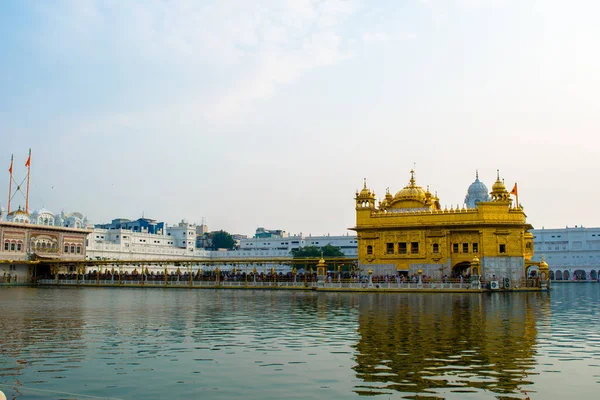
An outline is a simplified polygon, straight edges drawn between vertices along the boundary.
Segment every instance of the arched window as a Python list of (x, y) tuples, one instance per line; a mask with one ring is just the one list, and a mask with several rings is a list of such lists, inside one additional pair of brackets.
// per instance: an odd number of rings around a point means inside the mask
[(75, 253), (75, 247), (76, 246), (72, 245), (70, 247), (70, 253)]
[(77, 245), (76, 249), (76, 253), (79, 254), (81, 254), (81, 245)]
[(17, 243), (17, 251), (20, 251), (18, 252), (22, 251), (22, 242), (20, 241), (18, 242)]
[(367, 254), (373, 254), (373, 247), (372, 245), (368, 245), (367, 248)]
[(65, 244), (64, 249), (64, 253), (68, 253), (69, 252), (69, 248), (68, 244)]
[(16, 244), (13, 240), (13, 242), (11, 242), (10, 250), (13, 251), (15, 251)]
[(433, 253), (435, 254), (439, 253), (439, 244), (435, 243), (433, 245)]
[(4, 251), (8, 251), (9, 249), (9, 245), (10, 247), (9, 241), (5, 241), (4, 244)]

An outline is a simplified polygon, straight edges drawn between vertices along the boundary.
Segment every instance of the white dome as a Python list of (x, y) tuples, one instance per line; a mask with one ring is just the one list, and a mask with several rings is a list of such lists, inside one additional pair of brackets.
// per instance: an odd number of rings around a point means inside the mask
[(476, 172), (476, 180), (469, 186), (465, 200), (465, 204), (470, 208), (475, 208), (478, 202), (482, 202), (489, 201), (490, 199), (488, 190), (485, 184), (479, 180), (478, 176), (478, 172)]

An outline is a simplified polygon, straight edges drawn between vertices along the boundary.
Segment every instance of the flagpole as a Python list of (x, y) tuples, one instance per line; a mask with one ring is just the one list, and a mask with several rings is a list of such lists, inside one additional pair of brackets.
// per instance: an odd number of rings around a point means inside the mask
[(516, 198), (516, 207), (518, 210), (519, 206), (518, 193), (518, 187), (516, 182), (515, 185), (516, 189), (517, 189), (515, 194)]
[(26, 202), (26, 209), (25, 211), (28, 215), (28, 204), (29, 198), (30, 178), (30, 171), (31, 151), (31, 147), (29, 150), (29, 154), (27, 162), (28, 171), (27, 180)]
[(8, 204), (7, 207), (8, 207), (7, 214), (7, 216), (10, 212), (11, 206), (12, 183), (13, 179), (12, 176), (13, 176), (12, 172), (13, 166), (14, 154), (11, 154), (11, 162), (9, 170), (10, 175), (9, 182)]

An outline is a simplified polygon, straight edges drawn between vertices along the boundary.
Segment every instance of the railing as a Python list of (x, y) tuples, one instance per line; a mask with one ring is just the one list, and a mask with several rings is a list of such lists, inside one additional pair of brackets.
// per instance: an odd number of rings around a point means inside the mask
[(385, 282), (370, 282), (366, 279), (360, 280), (345, 279), (328, 281), (316, 281), (284, 280), (280, 281), (226, 280), (172, 280), (125, 280), (87, 279), (39, 279), (38, 283), (44, 285), (95, 285), (134, 286), (163, 287), (167, 286), (186, 287), (198, 287), (249, 288), (299, 288), (344, 289), (399, 289), (414, 290), (418, 289), (441, 290), (457, 290), (480, 289), (476, 286), (466, 281), (462, 282), (458, 281), (445, 282), (441, 281), (420, 283), (416, 282), (389, 281)]

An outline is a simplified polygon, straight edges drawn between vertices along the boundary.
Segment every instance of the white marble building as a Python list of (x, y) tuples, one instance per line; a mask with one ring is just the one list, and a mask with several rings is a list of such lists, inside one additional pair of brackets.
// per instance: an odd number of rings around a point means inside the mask
[(534, 236), (534, 247), (535, 253), (533, 260), (540, 261), (543, 254), (550, 269), (550, 278), (556, 280), (597, 280), (600, 276), (600, 228), (585, 228), (580, 226), (555, 229), (534, 229), (532, 232)]

